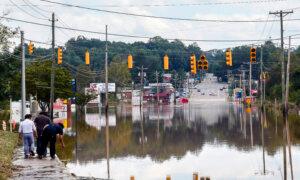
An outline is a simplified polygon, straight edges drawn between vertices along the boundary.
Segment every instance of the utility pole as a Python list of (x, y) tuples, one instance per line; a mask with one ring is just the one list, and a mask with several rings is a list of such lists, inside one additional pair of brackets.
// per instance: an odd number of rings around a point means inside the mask
[(105, 27), (105, 35), (106, 39), (105, 48), (105, 90), (106, 88), (105, 96), (106, 100), (105, 101), (105, 110), (107, 113), (108, 107), (108, 54), (107, 39), (107, 24)]
[(143, 95), (144, 83), (143, 79), (144, 81), (144, 68), (142, 64), (140, 76), (141, 80), (140, 78), (141, 88), (140, 92), (141, 90), (140, 95), (140, 108), (142, 111), (143, 99)]
[(159, 90), (158, 81), (158, 77), (159, 75), (157, 70), (156, 72), (156, 76), (157, 90), (157, 105), (159, 105)]
[(22, 71), (21, 86), (22, 86), (21, 93), (21, 121), (24, 120), (25, 115), (26, 111), (26, 92), (25, 75), (25, 52), (24, 35), (24, 31), (21, 31), (21, 58), (22, 64), (21, 62), (22, 66), (21, 71)]
[(50, 118), (53, 123), (53, 104), (55, 100), (54, 95), (54, 90), (55, 86), (54, 88), (55, 76), (55, 16), (53, 12), (52, 15), (52, 60), (51, 77), (51, 82), (50, 99)]
[[(280, 10), (282, 11), (270, 12), (268, 13), (274, 15), (281, 17), (280, 18), (280, 26), (281, 42), (281, 64), (282, 82), (282, 105), (284, 105), (285, 100), (284, 101), (285, 95), (285, 67), (284, 52), (284, 48), (283, 31), (283, 17), (291, 13), (293, 13), (293, 10), (289, 11), (284, 11)], [(283, 112), (284, 110), (284, 106), (283, 107)]]
[(261, 111), (263, 106), (263, 100), (262, 102), (263, 97), (263, 93), (262, 88), (263, 84), (262, 80), (263, 82), (263, 57), (262, 59), (263, 55), (263, 48), (261, 45), (261, 49), (260, 62), (260, 99)]

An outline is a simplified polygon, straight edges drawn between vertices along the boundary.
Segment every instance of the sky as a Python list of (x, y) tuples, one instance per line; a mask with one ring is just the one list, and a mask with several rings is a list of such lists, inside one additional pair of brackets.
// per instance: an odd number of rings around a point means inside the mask
[[(0, 4), (1, 14), (8, 14), (7, 17), (47, 24), (51, 25), (50, 19), (53, 11), (57, 19), (56, 24), (58, 26), (77, 28), (100, 32), (105, 32), (105, 25), (108, 25), (108, 33), (133, 35), (151, 37), (158, 36), (171, 39), (189, 39), (193, 41), (183, 41), (186, 45), (191, 44), (194, 40), (202, 50), (221, 49), (242, 45), (258, 45), (262, 43), (257, 41), (253, 42), (205, 42), (196, 40), (239, 40), (280, 38), (280, 22), (252, 22), (242, 23), (186, 21), (139, 17), (108, 13), (63, 6), (37, 0), (1, 0)], [(280, 20), (274, 15), (269, 15), (269, 11), (286, 10), (293, 9), (294, 13), (287, 15), (284, 19), (299, 19), (294, 21), (284, 21), (284, 36), (300, 34), (300, 5), (300, 0), (175, 0), (171, 1), (163, 0), (154, 0), (150, 1), (136, 0), (115, 0), (108, 1), (86, 0), (50, 0), (52, 1), (65, 3), (100, 9), (145, 15), (195, 19), (247, 20), (256, 20), (260, 19), (269, 20)], [(0, 22), (12, 28), (19, 28), (25, 32), (25, 38), (37, 41), (51, 43), (51, 28), (1, 19)], [(104, 35), (70, 31), (56, 28), (55, 34), (56, 44), (62, 47), (68, 39), (82, 35), (88, 38), (106, 39)], [(142, 41), (146, 42), (148, 39), (124, 37), (108, 36), (108, 41), (118, 41), (129, 42)], [(300, 44), (299, 35), (292, 39), (292, 45), (296, 46)], [(49, 46), (35, 43), (35, 46), (49, 47)], [(285, 39), (285, 45), (289, 41)], [(15, 39), (16, 44), (20, 41)], [(277, 44), (280, 41), (273, 41)]]

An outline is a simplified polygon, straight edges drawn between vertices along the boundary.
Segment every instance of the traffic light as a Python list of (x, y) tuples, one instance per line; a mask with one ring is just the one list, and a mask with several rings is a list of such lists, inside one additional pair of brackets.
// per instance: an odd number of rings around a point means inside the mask
[(200, 61), (204, 62), (206, 58), (205, 55), (201, 55), (200, 60)]
[(256, 61), (256, 48), (250, 48), (250, 63), (255, 63)]
[(203, 69), (203, 61), (199, 60), (198, 63), (198, 69), (201, 70)]
[(205, 59), (203, 63), (203, 68), (204, 70), (208, 70), (208, 61)]
[(62, 49), (60, 46), (57, 51), (57, 54), (58, 64), (62, 64)]
[(131, 54), (129, 54), (127, 58), (128, 68), (128, 69), (132, 69), (133, 67), (133, 58)]
[(164, 65), (164, 70), (169, 70), (169, 59), (167, 55), (165, 55), (163, 59), (163, 64), (164, 62), (163, 67)]
[(28, 49), (29, 55), (32, 55), (34, 46), (34, 45), (30, 40), (29, 46), (28, 44)]
[(191, 72), (192, 74), (196, 74), (197, 72), (196, 58), (195, 54), (192, 54), (190, 58), (190, 62)]
[(86, 65), (89, 65), (90, 63), (90, 55), (88, 50), (86, 50), (85, 55), (85, 61)]
[(226, 59), (226, 65), (228, 66), (232, 66), (232, 52), (230, 48), (229, 48), (225, 50), (227, 51), (225, 53)]

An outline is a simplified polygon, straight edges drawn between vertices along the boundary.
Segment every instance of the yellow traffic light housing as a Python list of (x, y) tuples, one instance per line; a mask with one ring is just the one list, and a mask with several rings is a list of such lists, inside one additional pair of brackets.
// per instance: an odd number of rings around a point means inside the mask
[(88, 50), (86, 50), (85, 55), (85, 61), (86, 65), (89, 65), (90, 63), (90, 55)]
[(196, 58), (195, 54), (192, 54), (190, 58), (190, 62), (191, 72), (192, 74), (196, 74), (197, 72)]
[(199, 60), (201, 61), (198, 61), (198, 69), (201, 70), (203, 69), (203, 61)]
[(228, 66), (232, 66), (232, 52), (230, 48), (229, 48), (225, 50), (227, 51), (225, 53), (226, 59), (226, 65)]
[(34, 44), (30, 41), (29, 45), (28, 46), (28, 51), (29, 55), (32, 55), (33, 53)]
[(164, 62), (163, 67), (164, 65), (164, 70), (169, 70), (169, 59), (167, 55), (165, 55), (163, 59), (163, 64)]
[(62, 64), (62, 49), (60, 46), (57, 51), (57, 54), (58, 64)]
[(250, 48), (250, 63), (255, 63), (256, 61), (256, 48)]
[(205, 58), (205, 61), (203, 63), (203, 70), (208, 70), (208, 62)]
[(128, 69), (132, 69), (133, 67), (133, 58), (131, 54), (129, 54), (127, 58)]

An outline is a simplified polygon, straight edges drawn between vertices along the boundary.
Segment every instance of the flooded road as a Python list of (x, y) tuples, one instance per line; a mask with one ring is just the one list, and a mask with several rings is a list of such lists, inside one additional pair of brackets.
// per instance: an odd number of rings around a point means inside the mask
[[(133, 175), (136, 179), (151, 180), (165, 179), (166, 175), (171, 175), (172, 179), (178, 180), (191, 179), (194, 172), (198, 172), (200, 176), (207, 176), (213, 179), (283, 179), (285, 173), (290, 180), (291, 171), (288, 157), (284, 166), (283, 154), (289, 151), (283, 151), (283, 128), (282, 119), (276, 118), (274, 112), (267, 112), (261, 115), (259, 108), (254, 107), (248, 109), (238, 104), (211, 102), (194, 105), (189, 104), (185, 105), (146, 105), (143, 109), (143, 118), (141, 115), (139, 106), (121, 105), (109, 109), (109, 128), (106, 129), (105, 117), (90, 109), (78, 120), (77, 125), (73, 122), (72, 128), (68, 128), (65, 138), (66, 149), (59, 156), (67, 161), (67, 166), (71, 172), (79, 176), (123, 180), (129, 179)], [(299, 122), (290, 121), (292, 143), (293, 172), (295, 180), (300, 178), (300, 145)], [(107, 145), (105, 138), (109, 139)]]

